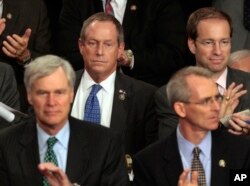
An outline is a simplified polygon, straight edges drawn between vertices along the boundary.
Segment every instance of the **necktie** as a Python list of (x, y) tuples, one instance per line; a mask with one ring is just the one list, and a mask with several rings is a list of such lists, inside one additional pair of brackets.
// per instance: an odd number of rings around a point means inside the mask
[[(58, 162), (54, 151), (53, 148), (54, 145), (57, 141), (58, 140), (54, 137), (50, 137), (47, 141), (47, 147), (48, 145), (47, 150), (44, 158), (44, 162), (49, 162), (53, 163), (57, 166), (58, 166)], [(43, 186), (49, 186), (49, 184), (46, 178), (44, 176), (43, 181)]]
[(100, 124), (100, 120), (101, 116), (100, 111), (100, 107), (98, 99), (96, 95), (98, 92), (102, 87), (100, 85), (96, 84), (92, 86), (92, 89), (88, 97), (85, 105), (84, 120)]
[(114, 16), (114, 12), (110, 2), (112, 1), (110, 0), (106, 0), (105, 9), (105, 13), (110, 14)]
[(198, 173), (198, 186), (206, 186), (206, 183), (205, 172), (203, 168), (202, 164), (199, 158), (199, 155), (201, 151), (198, 147), (195, 147), (193, 151), (193, 158), (191, 167), (191, 171), (197, 171)]
[(243, 17), (244, 15), (244, 19), (243, 22), (244, 20), (244, 25), (247, 30), (250, 31), (250, 1), (248, 0), (244, 0), (244, 8), (243, 13), (244, 11)]

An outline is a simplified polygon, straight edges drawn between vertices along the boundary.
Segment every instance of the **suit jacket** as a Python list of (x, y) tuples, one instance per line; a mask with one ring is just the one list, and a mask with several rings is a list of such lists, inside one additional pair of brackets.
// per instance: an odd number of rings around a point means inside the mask
[[(117, 134), (103, 127), (86, 122), (74, 119), (75, 118), (69, 118), (70, 128), (70, 134), (67, 158), (66, 173), (73, 184), (75, 183), (88, 186), (111, 185), (115, 186), (120, 185), (126, 185), (128, 180), (121, 143), (121, 141)], [(19, 186), (35, 186), (42, 185), (42, 176), (39, 172), (37, 167), (40, 162), (38, 147), (36, 124), (35, 120), (31, 120), (24, 124), (13, 126), (1, 131), (0, 136), (0, 178), (2, 186), (8, 186), (12, 185)]]
[[(186, 43), (184, 15), (179, 2), (175, 0), (127, 0), (127, 3), (123, 20), (122, 25), (124, 29), (126, 48), (133, 51), (135, 59), (135, 64), (133, 70), (127, 68), (123, 68), (125, 73), (131, 76), (158, 86), (165, 84), (173, 72), (183, 66), (183, 56), (187, 50)], [(62, 9), (61, 15), (59, 21), (60, 26), (58, 42), (58, 53), (68, 59), (77, 71), (82, 68), (82, 57), (80, 54), (78, 47), (78, 40), (83, 21), (93, 14), (99, 12), (103, 12), (102, 0), (65, 0)]]
[[(143, 148), (147, 145), (157, 140), (158, 124), (154, 108), (155, 104), (153, 98), (156, 88), (151, 85), (138, 80), (133, 79), (123, 74), (117, 72), (115, 80), (115, 86), (112, 111), (111, 118), (110, 128), (120, 133), (124, 140), (126, 153), (130, 154), (134, 154)], [(76, 86), (75, 90), (76, 92), (80, 82), (81, 78), (83, 74), (83, 69), (77, 72)], [(126, 92), (125, 99), (123, 100), (119, 98), (119, 90), (122, 90)]]
[(243, 8), (244, 0), (238, 0), (236, 4), (234, 0), (213, 0), (213, 6), (220, 9), (225, 12), (231, 17), (233, 25), (232, 47), (232, 51), (235, 51), (243, 49), (250, 49), (250, 32), (244, 27), (243, 22), (243, 15), (244, 11)]
[[(2, 63), (0, 63), (0, 102), (1, 102), (17, 110), (20, 110), (19, 94), (17, 90), (17, 86), (13, 70), (9, 65)], [(6, 121), (2, 118), (0, 116), (0, 129), (10, 125), (12, 124)], [(18, 123), (16, 119), (14, 123)]]
[[(134, 182), (136, 186), (176, 186), (180, 175), (182, 173), (183, 169), (181, 158), (178, 148), (176, 132), (171, 134), (171, 135), (136, 154), (134, 161), (133, 168), (135, 176)], [(211, 186), (229, 186), (229, 177), (230, 169), (250, 169), (250, 141), (242, 136), (236, 136), (222, 130), (217, 130), (212, 132), (211, 167)], [(220, 160), (224, 160), (226, 166), (220, 166), (219, 164)]]
[[(166, 85), (164, 85), (156, 91), (155, 97), (157, 118), (159, 122), (159, 138), (163, 138), (168, 135), (171, 134), (176, 127), (178, 123), (178, 117), (174, 110), (173, 109), (169, 104), (167, 98), (166, 89)], [(226, 82), (226, 86), (228, 87), (233, 81), (237, 84), (244, 84), (243, 89), (249, 90), (248, 91), (245, 95), (244, 95), (240, 97), (238, 106), (236, 107), (235, 112), (237, 112), (250, 108), (250, 74), (239, 70), (233, 69), (228, 67), (228, 72)]]
[[(48, 53), (50, 50), (50, 46), (49, 42), (50, 38), (49, 25), (49, 20), (47, 16), (47, 11), (43, 1), (41, 0), (23, 0), (21, 1), (11, 0), (3, 1), (3, 13), (2, 17), (6, 19), (6, 28), (0, 36), (0, 43), (2, 44), (5, 39), (7, 35), (17, 34), (22, 36), (27, 28), (31, 28), (32, 30), (28, 46), (29, 51), (30, 50), (32, 59), (40, 55)], [(0, 61), (10, 64), (14, 69), (18, 83), (23, 83), (23, 68), (17, 63), (16, 59), (10, 58), (5, 55), (1, 49), (0, 56)]]

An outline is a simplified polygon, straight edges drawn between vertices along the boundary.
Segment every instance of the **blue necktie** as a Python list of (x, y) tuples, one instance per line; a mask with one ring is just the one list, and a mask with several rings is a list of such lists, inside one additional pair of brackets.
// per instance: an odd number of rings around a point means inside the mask
[(100, 107), (98, 99), (96, 95), (98, 92), (102, 87), (100, 85), (96, 84), (92, 86), (92, 89), (87, 99), (85, 106), (84, 116), (84, 120), (89, 121), (91, 122), (100, 124), (100, 120), (101, 116), (100, 111)]

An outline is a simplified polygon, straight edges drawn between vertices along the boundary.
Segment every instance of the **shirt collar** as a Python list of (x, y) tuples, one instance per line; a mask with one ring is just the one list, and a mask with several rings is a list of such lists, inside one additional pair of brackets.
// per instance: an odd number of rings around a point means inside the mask
[[(69, 125), (69, 121), (67, 121), (63, 128), (58, 132), (55, 136), (60, 144), (66, 149), (67, 149), (69, 140), (70, 130)], [(38, 138), (39, 150), (41, 151), (45, 148), (47, 148), (47, 141), (49, 137), (53, 137), (49, 135), (37, 124), (37, 130)]]
[[(113, 86), (114, 88), (115, 79), (116, 75), (116, 71), (115, 71), (110, 75), (105, 80), (100, 83), (99, 83), (106, 92), (109, 92), (110, 89), (111, 91)], [(92, 87), (92, 85), (96, 84), (96, 83), (91, 77), (87, 71), (85, 70), (83, 75), (82, 78), (83, 86), (83, 90), (86, 90)]]
[(219, 78), (218, 78), (216, 82), (219, 86), (225, 90), (226, 90), (226, 81), (227, 77), (228, 69), (226, 68)]
[[(196, 145), (193, 144), (184, 138), (184, 137), (181, 133), (178, 124), (177, 131), (177, 140), (179, 147), (180, 150), (184, 156), (185, 157), (193, 158), (193, 150)], [(210, 158), (211, 150), (211, 139), (212, 141), (211, 135), (211, 131), (209, 131), (205, 137), (198, 146), (201, 150), (204, 156), (209, 159)]]

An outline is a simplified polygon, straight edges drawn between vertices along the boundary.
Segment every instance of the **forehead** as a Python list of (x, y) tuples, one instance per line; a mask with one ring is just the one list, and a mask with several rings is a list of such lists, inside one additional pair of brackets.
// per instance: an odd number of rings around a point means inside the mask
[(34, 81), (32, 85), (33, 89), (35, 88), (36, 89), (55, 89), (69, 86), (69, 83), (66, 75), (62, 68), (61, 67), (57, 69), (49, 75), (39, 78)]
[(116, 27), (114, 23), (110, 21), (94, 21), (87, 27), (86, 32), (86, 37), (95, 37), (100, 34), (104, 36), (109, 37), (114, 36), (112, 37), (117, 37), (118, 33), (117, 32)]
[(229, 23), (225, 20), (223, 19), (214, 18), (210, 19), (206, 19), (199, 22), (197, 26), (197, 33), (199, 38), (216, 39), (230, 38), (230, 28)]
[(196, 97), (200, 98), (209, 97), (216, 95), (218, 92), (217, 86), (216, 86), (215, 82), (211, 79), (210, 79), (203, 77), (192, 75), (188, 77), (187, 76), (187, 81), (189, 88), (190, 94), (191, 92), (191, 97)]

